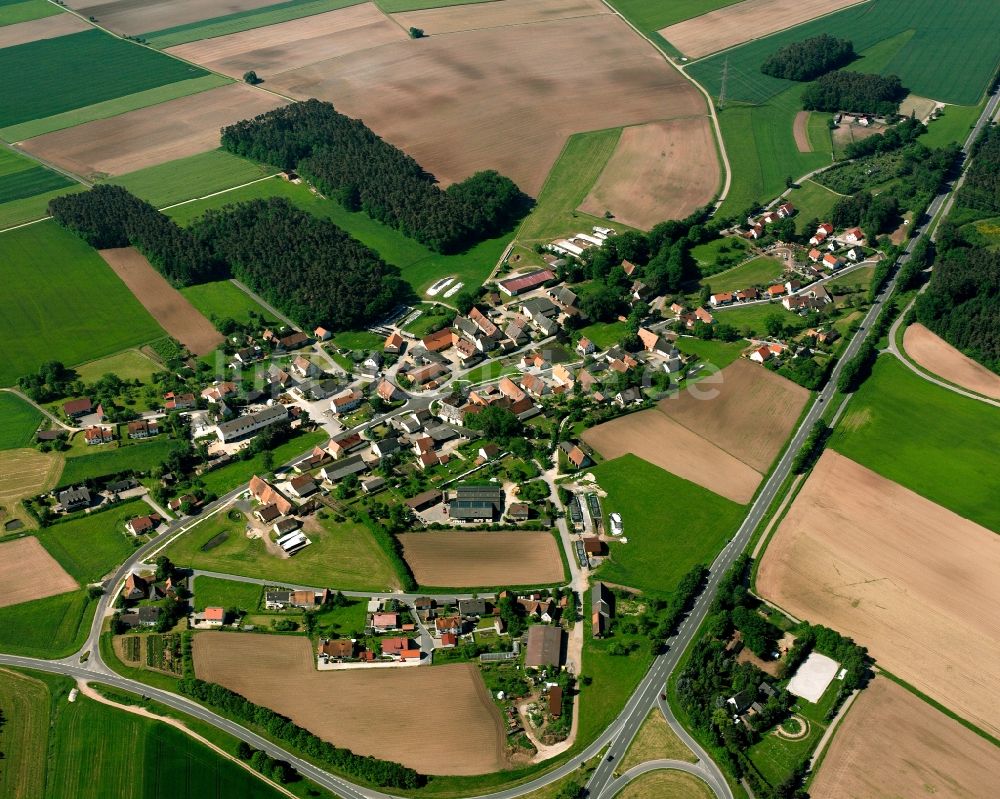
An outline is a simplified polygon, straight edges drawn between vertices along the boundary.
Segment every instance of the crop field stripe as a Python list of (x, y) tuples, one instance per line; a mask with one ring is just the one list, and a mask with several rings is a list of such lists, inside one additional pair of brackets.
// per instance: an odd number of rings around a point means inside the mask
[(654, 33), (658, 30), (676, 23), (705, 14), (714, 10), (735, 4), (741, 0), (674, 0), (668, 3), (661, 0), (609, 0), (610, 4), (635, 26), (647, 33)]
[(5, 26), (47, 17), (63, 13), (57, 6), (44, 0), (3, 0), (0, 4), (0, 26)]
[(39, 165), (16, 173), (0, 177), (0, 203), (4, 203), (32, 197), (44, 193), (74, 185), (76, 183), (64, 175)]
[(257, 9), (253, 9), (151, 32), (141, 35), (148, 45), (161, 49), (194, 41), (222, 36), (302, 18), (359, 4), (365, 0), (291, 0)]
[[(883, 74), (898, 74), (905, 85), (916, 94), (945, 102), (972, 105), (978, 103), (991, 80), (1000, 59), (997, 44), (1000, 39), (1000, 19), (993, 0), (967, 0), (961, 4), (941, 3), (936, 0), (874, 0), (737, 47), (693, 63), (687, 71), (715, 97), (719, 94), (723, 62), (728, 60), (729, 72), (727, 95), (731, 100), (762, 103), (795, 83), (760, 74), (759, 67), (764, 58), (786, 44), (834, 30), (849, 31), (856, 50), (862, 53), (910, 30), (915, 31), (909, 41), (884, 62)], [(872, 54), (877, 67), (879, 49)]]
[(0, 645), (5, 653), (33, 657), (56, 658), (68, 656), (78, 649), (89, 630), (90, 622), (96, 609), (96, 603), (89, 600), (86, 590), (81, 590), (11, 606), (0, 609)]
[(29, 446), (36, 430), (43, 417), (41, 413), (32, 406), (15, 395), (3, 391), (0, 395), (0, 450), (13, 449)]
[(0, 89), (0, 125), (8, 126), (65, 112), (175, 82), (207, 75), (204, 70), (94, 29), (51, 39), (42, 40), (0, 49), (0, 73), (19, 78), (5, 80)]
[(0, 673), (0, 707), (3, 711), (5, 721), (1, 737), (4, 767), (0, 772), (0, 795), (22, 799), (39, 799), (43, 796), (48, 742), (50, 698), (45, 683), (22, 674), (2, 669)]
[(12, 142), (19, 142), (40, 135), (96, 120), (115, 116), (130, 111), (147, 107), (221, 86), (234, 81), (222, 75), (208, 74), (203, 76), (178, 81), (164, 85), (35, 120), (0, 129), (0, 138)]

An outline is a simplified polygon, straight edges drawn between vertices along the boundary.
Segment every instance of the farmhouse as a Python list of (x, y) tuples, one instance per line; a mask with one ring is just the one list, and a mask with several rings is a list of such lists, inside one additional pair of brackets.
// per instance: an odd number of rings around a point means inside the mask
[(383, 349), (386, 352), (390, 354), (400, 354), (404, 346), (404, 340), (401, 334), (397, 331), (394, 331), (388, 335), (384, 342)]
[(154, 626), (159, 622), (160, 608), (156, 606), (143, 606), (138, 608), (136, 612), (125, 613), (119, 614), (119, 620), (129, 628)]
[(504, 507), (503, 492), (501, 488), (493, 486), (480, 486), (464, 484), (457, 485), (454, 494), (449, 503), (448, 511), (450, 518), (459, 521), (471, 521), (490, 522), (496, 520), (502, 515)]
[(424, 385), (449, 372), (442, 364), (432, 363), (411, 371), (408, 374), (409, 379), (418, 385)]
[(562, 666), (564, 655), (564, 633), (560, 627), (538, 625), (534, 625), (528, 628), (528, 638), (525, 659), (525, 666), (533, 668), (558, 667)]
[(206, 607), (203, 613), (199, 613), (193, 614), (193, 620), (197, 623), (210, 627), (222, 627), (225, 620), (225, 609), (221, 607)]
[(221, 442), (226, 443), (239, 439), (257, 432), (273, 424), (286, 420), (288, 416), (288, 411), (284, 405), (276, 404), (257, 412), (248, 414), (231, 420), (219, 423), (216, 428), (217, 436)]
[(365, 442), (358, 433), (354, 432), (332, 439), (326, 444), (326, 450), (334, 459), (338, 459), (347, 453), (362, 446)]
[(380, 381), (376, 390), (377, 395), (385, 402), (391, 402), (395, 400), (399, 397), (399, 392), (395, 385), (387, 379), (384, 379)]
[(292, 503), (275, 488), (264, 479), (254, 475), (249, 484), (249, 491), (255, 500), (263, 506), (274, 505), (282, 515), (287, 515), (292, 509)]
[(63, 404), (63, 411), (68, 417), (75, 418), (85, 415), (90, 414), (92, 410), (92, 401), (88, 398), (80, 398), (82, 399), (72, 400)]
[(570, 441), (565, 441), (561, 443), (561, 447), (566, 454), (566, 458), (575, 468), (579, 469), (591, 464), (592, 460), (586, 452), (582, 450), (578, 444)]
[(317, 490), (317, 486), (312, 476), (308, 474), (302, 474), (289, 481), (289, 489), (296, 497), (303, 498), (313, 493)]
[(318, 648), (318, 655), (331, 659), (336, 660), (353, 659), (356, 655), (356, 644), (355, 640), (347, 638), (341, 638), (339, 639), (323, 639)]
[(551, 270), (545, 269), (541, 269), (526, 274), (513, 277), (499, 282), (498, 287), (505, 294), (509, 296), (517, 296), (531, 290), (537, 288), (547, 282), (555, 279), (556, 275)]
[(299, 355), (293, 360), (291, 368), (295, 374), (302, 378), (308, 378), (318, 376), (322, 371), (313, 363), (303, 356)]
[(433, 506), (442, 501), (443, 495), (441, 491), (437, 490), (429, 490), (417, 495), (406, 501), (407, 506), (414, 511), (421, 511)]
[(430, 353), (440, 352), (452, 346), (452, 334), (450, 328), (446, 328), (428, 335), (424, 337), (421, 341), (425, 349)]
[(335, 482), (348, 476), (366, 471), (368, 466), (360, 455), (355, 455), (350, 457), (336, 462), (321, 469), (319, 474), (322, 479), (331, 482)]

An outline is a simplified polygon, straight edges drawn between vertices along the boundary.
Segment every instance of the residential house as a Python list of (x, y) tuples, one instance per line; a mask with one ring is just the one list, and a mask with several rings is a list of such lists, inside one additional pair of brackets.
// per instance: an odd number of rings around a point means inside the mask
[(126, 579), (122, 591), (122, 597), (128, 601), (135, 601), (147, 598), (149, 591), (149, 582), (136, 573), (130, 573)]
[(864, 254), (860, 247), (855, 246), (847, 250), (845, 254), (847, 259), (856, 263), (864, 260)]
[(114, 440), (114, 429), (98, 426), (91, 426), (85, 432), (85, 440), (87, 445), (96, 445), (113, 442)]
[(313, 335), (317, 341), (329, 341), (332, 337), (332, 332), (325, 328), (321, 326), (315, 328)]
[(818, 249), (814, 248), (809, 251), (808, 256), (810, 261), (814, 263), (818, 262), (822, 259), (823, 253)]
[(358, 408), (361, 404), (364, 398), (362, 393), (354, 388), (330, 399), (330, 409), (334, 415), (338, 415), (352, 411)]
[[(440, 377), (448, 373), (448, 369), (441, 365), (436, 363), (432, 363), (411, 371), (407, 374), (408, 378), (416, 385), (426, 385)], [(451, 335), (449, 331), (449, 341)]]
[(843, 241), (849, 245), (860, 245), (864, 243), (865, 236), (862, 230), (857, 227), (846, 230), (843, 236)]
[(293, 469), (298, 473), (303, 474), (319, 467), (325, 463), (330, 457), (327, 451), (321, 447), (314, 447), (311, 453), (307, 456), (293, 465)]
[(755, 286), (744, 290), (737, 291), (734, 296), (737, 302), (747, 302), (757, 300), (761, 294)]
[(273, 486), (265, 480), (254, 474), (249, 484), (249, 491), (251, 495), (260, 505), (265, 506), (274, 504), (283, 516), (290, 513), (293, 507), (291, 502)]
[(468, 318), (478, 329), (482, 335), (491, 340), (495, 340), (501, 338), (501, 333), (497, 326), (484, 314), (478, 308), (474, 307), (469, 312)]
[(553, 379), (560, 385), (571, 389), (575, 384), (576, 381), (571, 371), (562, 364), (558, 364), (553, 367), (552, 374)]
[(440, 636), (439, 647), (442, 648), (454, 648), (458, 642), (458, 636), (451, 633), (445, 633)]
[(371, 625), (373, 630), (379, 633), (399, 629), (400, 623), (400, 614), (396, 612), (381, 612), (373, 614)]
[(561, 627), (534, 625), (529, 627), (525, 658), (525, 666), (530, 668), (561, 667), (564, 659), (564, 634)]
[(522, 322), (515, 318), (510, 322), (504, 330), (504, 335), (517, 346), (521, 346), (528, 341), (529, 337), (526, 327), (528, 323), (527, 319), (522, 317)]
[(575, 468), (579, 469), (592, 464), (593, 462), (589, 455), (580, 448), (580, 446), (570, 441), (563, 441), (560, 446), (566, 454), (567, 459)]
[(127, 531), (134, 535), (139, 535), (150, 532), (156, 528), (160, 521), (160, 516), (156, 513), (152, 514), (134, 517), (126, 522), (125, 526)]
[(287, 420), (289, 415), (287, 407), (278, 403), (259, 411), (241, 416), (231, 420), (220, 422), (216, 427), (216, 434), (221, 442), (226, 443), (251, 435), (271, 425)]
[(731, 292), (721, 292), (710, 295), (709, 301), (712, 307), (717, 307), (731, 304), (734, 300), (734, 294)]
[(767, 345), (762, 345), (751, 352), (749, 356), (749, 360), (759, 363), (763, 363), (769, 360), (772, 356), (771, 351)]
[(260, 360), (263, 356), (263, 350), (258, 345), (254, 345), (238, 349), (234, 355), (233, 368), (239, 369)]
[(641, 402), (643, 398), (641, 392), (636, 387), (630, 387), (618, 392), (615, 396), (615, 403), (624, 408), (629, 405)]
[(377, 493), (387, 487), (388, 483), (383, 477), (375, 476), (362, 481), (361, 482), (361, 488), (364, 493), (369, 495)]
[(383, 347), (384, 352), (395, 355), (397, 355), (401, 353), (404, 347), (405, 342), (401, 334), (397, 331), (393, 331), (385, 339)]
[(633, 281), (631, 288), (631, 298), (633, 302), (647, 301), (653, 297), (654, 293), (652, 289), (640, 280)]
[(291, 601), (292, 591), (288, 590), (274, 590), (265, 592), (265, 608), (271, 610), (283, 609), (291, 605)]
[(507, 509), (506, 515), (508, 520), (512, 522), (522, 522), (527, 521), (530, 517), (530, 507), (524, 503), (512, 503)]
[(678, 317), (685, 312), (686, 309), (685, 306), (677, 302), (672, 302), (669, 307), (670, 311)]
[(318, 654), (332, 660), (340, 661), (355, 658), (357, 645), (355, 640), (347, 638), (340, 638), (338, 639), (323, 639), (320, 644), (318, 650)]
[(715, 320), (712, 314), (702, 307), (695, 308), (694, 314), (697, 321), (710, 325), (715, 323)]
[(359, 455), (355, 455), (350, 457), (338, 460), (320, 470), (319, 476), (324, 480), (332, 483), (340, 480), (348, 476), (357, 474), (367, 471), (368, 467), (363, 458)]
[(596, 351), (595, 345), (587, 337), (581, 337), (576, 346), (576, 351), (580, 354), (584, 356), (592, 354)]
[(406, 638), (386, 638), (381, 640), (381, 648), (383, 656), (390, 656), (403, 661), (409, 660), (420, 659), (421, 655), (421, 651), (418, 644), (414, 639)]
[(143, 439), (158, 435), (159, 431), (157, 420), (149, 419), (151, 420), (137, 420), (128, 423), (128, 435), (129, 439)]
[(254, 510), (253, 514), (261, 523), (269, 524), (280, 518), (283, 514), (276, 504), (271, 503), (259, 507)]
[(627, 276), (631, 277), (638, 267), (626, 259), (623, 259), (621, 266), (623, 270)]
[(63, 411), (67, 417), (76, 418), (92, 413), (92, 401), (88, 398), (82, 398), (69, 401), (63, 404)]
[(515, 276), (499, 282), (498, 286), (499, 290), (508, 296), (514, 297), (539, 287), (549, 281), (557, 279), (555, 273), (548, 269), (541, 269)]
[(393, 383), (386, 379), (382, 379), (377, 386), (376, 393), (384, 402), (392, 402), (399, 398), (401, 393)]
[(302, 378), (310, 378), (315, 377), (321, 374), (321, 370), (303, 355), (299, 355), (293, 360), (291, 368), (295, 374)]
[(353, 432), (330, 439), (326, 446), (326, 452), (330, 454), (335, 460), (341, 458), (349, 452), (362, 446), (365, 442), (358, 432)]
[(310, 338), (302, 332), (297, 331), (277, 339), (276, 344), (279, 349), (290, 351), (300, 348), (310, 343)]
[(565, 285), (561, 285), (549, 289), (547, 294), (550, 299), (565, 310), (576, 306), (578, 299), (577, 295)]
[(532, 369), (530, 368), (544, 369), (548, 367), (549, 363), (542, 354), (537, 351), (533, 351), (522, 356), (521, 365), (522, 369)]
[(202, 614), (195, 614), (195, 621), (200, 622), (209, 627), (222, 627), (225, 620), (225, 609), (221, 607), (206, 607)]
[(185, 505), (187, 505), (193, 508), (199, 504), (197, 497), (191, 494), (186, 494), (173, 499), (168, 502), (168, 509), (175, 512), (182, 512)]
[(793, 204), (787, 202), (778, 206), (777, 213), (780, 218), (783, 219), (794, 216), (797, 210)]
[(164, 397), (164, 406), (166, 410), (182, 410), (192, 408), (196, 405), (196, 399), (194, 394), (189, 392), (180, 394), (173, 392), (169, 392)]
[(766, 291), (769, 298), (774, 298), (779, 297), (785, 294), (786, 292), (785, 286), (782, 284), (777, 284), (768, 287)]
[(607, 633), (613, 614), (613, 595), (604, 583), (596, 580), (592, 585), (592, 636), (601, 637)]
[(484, 617), (490, 614), (492, 610), (486, 599), (480, 598), (467, 599), (459, 600), (458, 605), (459, 613), (462, 617), (469, 618), (475, 617), (480, 618)]
[(844, 260), (831, 253), (827, 253), (823, 258), (823, 265), (835, 271), (841, 268), (845, 265)]
[(449, 634), (457, 635), (462, 633), (463, 625), (461, 617), (457, 616), (441, 617), (435, 618), (435, 630), (438, 635)]
[(537, 398), (541, 397), (549, 392), (549, 386), (543, 379), (535, 375), (526, 374), (521, 377), (520, 383), (521, 387), (530, 395)]
[(460, 361), (464, 366), (472, 365), (482, 357), (482, 352), (478, 346), (480, 339), (472, 340), (460, 337), (458, 334), (453, 334), (453, 343)]
[(141, 606), (135, 612), (120, 613), (119, 620), (129, 628), (142, 627), (150, 627), (154, 626), (158, 623), (161, 609), (157, 606)]
[(788, 294), (792, 294), (799, 290), (802, 286), (802, 282), (796, 279), (788, 280), (784, 285), (786, 290)]
[(201, 391), (201, 397), (211, 403), (215, 404), (223, 402), (227, 399), (237, 396), (239, 392), (238, 386), (234, 383), (229, 381), (216, 381), (211, 386), (207, 387)]
[(379, 441), (372, 442), (371, 447), (371, 451), (374, 456), (381, 459), (393, 454), (400, 450), (399, 440), (394, 437), (388, 437)]
[(522, 305), (521, 313), (530, 320), (537, 325), (541, 319), (550, 319), (557, 315), (558, 309), (551, 301), (544, 297), (536, 297), (526, 301)]

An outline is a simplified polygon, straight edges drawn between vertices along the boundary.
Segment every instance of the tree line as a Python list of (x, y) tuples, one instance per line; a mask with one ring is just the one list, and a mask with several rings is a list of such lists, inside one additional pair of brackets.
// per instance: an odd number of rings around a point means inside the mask
[[(210, 211), (188, 229), (121, 187), (103, 184), (91, 190), (54, 199), (49, 203), (49, 212), (64, 226), (96, 248), (134, 246), (176, 287), (236, 276), (307, 330), (321, 324), (333, 330), (357, 328), (384, 314), (393, 306), (402, 289), (397, 270), (384, 262), (376, 253), (331, 222), (296, 208), (284, 199), (255, 200)], [(66, 379), (50, 370), (25, 386), (43, 393)]]
[(1000, 212), (1000, 128), (994, 125), (986, 129), (976, 142), (972, 152), (973, 159), (966, 172), (965, 181), (958, 195), (959, 202), (966, 207), (992, 213)]
[(761, 73), (774, 77), (797, 81), (808, 81), (832, 70), (850, 63), (855, 57), (854, 45), (851, 41), (834, 37), (825, 33), (818, 36), (791, 43), (771, 54), (760, 66)]
[(351, 211), (360, 211), (441, 253), (459, 252), (479, 241), (497, 235), (510, 227), (526, 210), (526, 198), (513, 181), (494, 171), (482, 171), (444, 190), (414, 159), (378, 136), (361, 121), (341, 114), (331, 104), (314, 99), (284, 107), (226, 127), (222, 132), (222, 146), (228, 151), (287, 170), (297, 170), (321, 191)]
[(178, 690), (183, 694), (218, 709), (244, 723), (263, 728), (270, 736), (303, 753), (316, 762), (379, 787), (413, 789), (421, 787), (425, 782), (425, 777), (413, 769), (394, 762), (356, 754), (348, 749), (337, 747), (322, 739), (283, 716), (217, 684), (194, 678), (186, 678), (178, 681)]
[(93, 247), (99, 249), (133, 246), (175, 286), (185, 286), (217, 279), (224, 270), (211, 257), (205, 245), (149, 203), (136, 197), (122, 187), (108, 184), (101, 184), (85, 192), (54, 198), (49, 202), (48, 211), (60, 224), (77, 234)]
[(897, 113), (899, 104), (907, 93), (898, 76), (885, 76), (841, 70), (837, 70), (824, 74), (804, 91), (802, 99), (803, 109), (828, 112), (849, 111), (882, 115), (892, 115)]

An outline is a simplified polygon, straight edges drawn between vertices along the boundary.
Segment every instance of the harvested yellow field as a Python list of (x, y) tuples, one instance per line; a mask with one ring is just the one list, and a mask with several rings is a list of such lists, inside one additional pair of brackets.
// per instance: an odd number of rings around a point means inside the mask
[(79, 585), (44, 548), (35, 537), (27, 537), (0, 544), (0, 608), (75, 590)]
[(392, 18), (405, 28), (416, 27), (431, 35), (489, 28), (510, 25), (515, 25), (612, 13), (610, 8), (598, 0), (502, 0), (502, 2), (487, 2), (420, 10), (394, 14)]
[(970, 358), (918, 322), (907, 327), (904, 334), (903, 345), (906, 354), (926, 370), (958, 386), (988, 397), (1000, 400), (1000, 376)]

